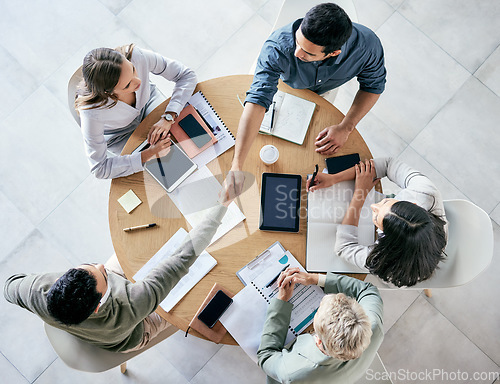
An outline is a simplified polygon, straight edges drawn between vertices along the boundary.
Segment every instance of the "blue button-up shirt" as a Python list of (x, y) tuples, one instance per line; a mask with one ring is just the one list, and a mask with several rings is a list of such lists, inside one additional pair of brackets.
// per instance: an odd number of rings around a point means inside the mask
[(277, 90), (278, 81), (279, 77), (287, 84), (296, 89), (309, 89), (319, 94), (326, 92), (343, 84), (356, 76), (361, 90), (372, 93), (380, 94), (384, 91), (386, 78), (383, 49), (380, 41), (373, 31), (364, 26), (354, 23), (352, 33), (348, 40), (341, 48), (341, 54), (322, 61), (310, 62), (304, 62), (293, 55), (296, 49), (295, 34), (301, 23), (302, 18), (273, 32), (264, 44), (258, 59), (254, 79), (245, 101), (260, 105), (268, 109)]

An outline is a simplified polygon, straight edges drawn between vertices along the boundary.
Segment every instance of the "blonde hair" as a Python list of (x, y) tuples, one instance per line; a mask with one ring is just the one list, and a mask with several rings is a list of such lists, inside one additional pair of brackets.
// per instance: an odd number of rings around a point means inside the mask
[(121, 73), (121, 67), (125, 59), (130, 60), (134, 46), (134, 44), (130, 44), (113, 49), (107, 48), (98, 48), (91, 51), (85, 56), (82, 67), (83, 78), (77, 88), (77, 93), (75, 99), (75, 108), (77, 111), (81, 108), (92, 109), (104, 106), (110, 98), (114, 101), (106, 108), (111, 108), (116, 105), (118, 100), (117, 96), (112, 93), (119, 80)]
[(352, 360), (358, 358), (368, 346), (370, 343), (372, 333), (370, 321), (361, 305), (354, 298), (349, 297), (342, 293), (326, 295), (321, 302), (314, 320), (314, 327), (317, 335), (321, 341), (326, 354), (343, 361)]

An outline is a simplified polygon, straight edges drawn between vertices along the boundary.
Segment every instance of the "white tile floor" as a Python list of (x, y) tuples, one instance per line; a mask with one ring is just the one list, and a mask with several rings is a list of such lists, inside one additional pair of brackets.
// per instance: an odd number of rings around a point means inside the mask
[[(110, 182), (93, 179), (89, 174), (78, 128), (67, 110), (66, 83), (86, 52), (97, 46), (115, 46), (132, 42), (180, 60), (197, 71), (200, 80), (228, 74), (247, 73), (276, 17), (282, 0), (195, 0), (177, 1), (145, 0), (41, 0), (26, 2), (0, 0), (0, 128), (3, 138), (0, 142), (0, 228), (3, 234), (0, 249), (0, 281), (14, 273), (64, 270), (83, 261), (105, 261), (113, 251), (107, 225), (107, 195)], [(499, 372), (500, 359), (500, 314), (498, 278), (500, 271), (500, 179), (500, 129), (500, 36), (498, 26), (500, 3), (496, 0), (469, 1), (465, 0), (355, 0), (360, 22), (375, 30), (384, 44), (388, 74), (387, 89), (377, 105), (358, 127), (375, 156), (397, 156), (432, 177), (446, 198), (466, 198), (485, 209), (493, 218), (496, 241), (494, 262), (480, 278), (462, 288), (436, 290), (430, 300), (418, 292), (384, 292), (386, 336), (379, 354), (389, 370), (396, 373), (401, 369), (417, 372), (438, 369), (470, 373), (468, 382), (493, 383), (494, 377), (472, 380), (472, 372)], [(264, 383), (264, 375), (238, 347), (220, 346), (178, 333), (152, 350), (129, 362), (128, 375), (121, 375), (117, 369), (97, 375), (72, 371), (59, 360), (47, 341), (40, 320), (0, 298), (0, 381), (7, 383), (101, 383)], [(345, 113), (357, 88), (355, 81), (341, 88), (335, 105)], [(158, 79), (159, 86), (167, 95), (172, 86)], [(420, 382), (399, 376), (394, 382)], [(433, 382), (447, 382), (442, 377)]]

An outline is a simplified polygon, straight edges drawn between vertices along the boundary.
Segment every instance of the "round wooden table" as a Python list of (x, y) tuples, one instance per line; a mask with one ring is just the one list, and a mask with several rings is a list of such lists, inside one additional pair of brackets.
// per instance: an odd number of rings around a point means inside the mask
[[(183, 332), (215, 282), (219, 283), (235, 294), (244, 287), (237, 277), (236, 272), (277, 240), (305, 266), (307, 222), (306, 208), (307, 194), (305, 190), (306, 176), (313, 172), (315, 163), (320, 165), (320, 170), (325, 167), (324, 157), (315, 152), (315, 138), (323, 128), (340, 122), (344, 115), (326, 100), (309, 90), (296, 90), (280, 82), (280, 90), (316, 103), (316, 108), (303, 145), (298, 145), (270, 136), (259, 134), (251, 148), (243, 169), (255, 176), (255, 182), (236, 200), (246, 219), (206, 250), (219, 262), (213, 270), (202, 280), (168, 313), (159, 308), (157, 312)], [(140, 172), (129, 176), (115, 179), (111, 183), (109, 202), (109, 225), (115, 251), (126, 276), (133, 281), (132, 277), (181, 226), (188, 231), (192, 229), (164, 191), (147, 172)], [(263, 172), (299, 174), (303, 177), (301, 197), (300, 232), (296, 233), (265, 232), (258, 230), (259, 218), (261, 176)], [(231, 132), (236, 136), (239, 121), (243, 108), (238, 99), (244, 99), (253, 79), (252, 75), (238, 75), (212, 79), (198, 84), (195, 91), (202, 91)], [(167, 105), (168, 99), (149, 114), (138, 127), (126, 144), (122, 154), (129, 154), (146, 139), (149, 129), (160, 117)], [(359, 153), (362, 160), (373, 157), (359, 132), (355, 129), (342, 149), (336, 155)], [(221, 184), (230, 168), (234, 152), (233, 147), (207, 165)], [(116, 200), (131, 188), (143, 203), (129, 215)], [(275, 164), (267, 166), (260, 160), (259, 151), (265, 144), (274, 144), (281, 155)], [(160, 227), (125, 233), (122, 228), (156, 222)], [(228, 332), (221, 343), (237, 344)], [(203, 337), (194, 331), (190, 331), (198, 337)], [(365, 275), (355, 275), (364, 280)]]

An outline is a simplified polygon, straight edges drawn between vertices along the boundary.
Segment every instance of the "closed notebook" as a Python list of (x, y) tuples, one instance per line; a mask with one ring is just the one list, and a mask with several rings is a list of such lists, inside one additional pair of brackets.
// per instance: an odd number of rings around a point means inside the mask
[[(178, 143), (189, 157), (193, 158), (197, 155), (205, 150), (214, 144), (218, 141), (214, 135), (200, 116), (196, 110), (192, 105), (187, 105), (181, 112), (172, 126), (170, 131), (177, 141)], [(207, 143), (200, 148), (194, 142), (188, 135), (179, 123), (188, 115), (192, 115), (198, 123), (199, 123), (210, 139)]]
[(215, 295), (220, 289), (231, 298), (235, 295), (232, 292), (223, 287), (219, 284), (215, 283), (211, 290), (189, 324), (189, 325), (186, 335), (186, 337), (190, 327), (195, 330), (210, 340), (216, 343), (219, 343), (227, 332), (226, 328), (222, 324), (220, 321), (217, 321), (215, 325), (211, 328), (207, 326), (201, 321), (198, 318), (199, 313), (203, 310), (208, 303)]

